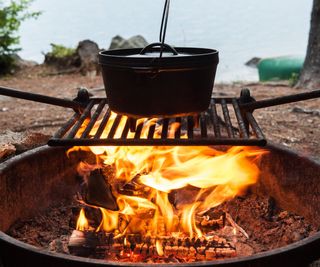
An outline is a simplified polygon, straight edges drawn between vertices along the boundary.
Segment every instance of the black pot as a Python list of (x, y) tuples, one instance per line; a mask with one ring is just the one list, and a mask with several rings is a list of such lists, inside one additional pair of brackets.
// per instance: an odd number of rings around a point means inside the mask
[(218, 62), (218, 51), (210, 49), (200, 48), (175, 48), (165, 45), (163, 53), (159, 47), (161, 47), (161, 43), (154, 43), (143, 49), (127, 49), (103, 51), (99, 53), (99, 62), (102, 67), (102, 73), (109, 105), (111, 110), (119, 114), (126, 115), (133, 117), (172, 117), (186, 115), (193, 115), (202, 112), (208, 108), (214, 84), (215, 75)]

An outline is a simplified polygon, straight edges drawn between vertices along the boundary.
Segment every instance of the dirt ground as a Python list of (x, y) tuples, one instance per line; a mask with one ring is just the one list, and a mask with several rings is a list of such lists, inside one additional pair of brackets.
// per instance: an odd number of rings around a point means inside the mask
[[(266, 136), (268, 140), (285, 146), (320, 160), (320, 98), (317, 99), (267, 108), (255, 111), (255, 116)], [(0, 86), (4, 86), (18, 89), (30, 92), (38, 93), (61, 98), (74, 98), (77, 93), (77, 89), (81, 87), (86, 87), (93, 96), (104, 96), (102, 77), (98, 76), (84, 76), (80, 74), (57, 74), (55, 70), (37, 66), (23, 71), (11, 76), (0, 78)], [(33, 133), (42, 133), (48, 135), (52, 135), (69, 117), (74, 111), (67, 109), (23, 100), (0, 96), (0, 134), (4, 135), (7, 130), (15, 132), (22, 132), (27, 131)], [(252, 94), (257, 100), (304, 92), (304, 90), (292, 88), (282, 83), (270, 83), (266, 84), (256, 83), (247, 84), (241, 83), (235, 83), (233, 84), (216, 84), (214, 91), (215, 96), (230, 96), (232, 97), (239, 96), (241, 89), (246, 87), (250, 89)]]

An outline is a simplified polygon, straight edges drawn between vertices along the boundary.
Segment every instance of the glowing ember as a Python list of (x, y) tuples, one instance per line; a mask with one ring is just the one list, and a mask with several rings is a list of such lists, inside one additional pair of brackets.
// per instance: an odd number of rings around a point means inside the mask
[[(218, 206), (224, 202), (244, 193), (249, 186), (257, 182), (259, 171), (256, 162), (266, 151), (259, 149), (240, 147), (233, 147), (225, 152), (208, 147), (90, 147), (91, 151), (98, 156), (100, 162), (104, 163), (99, 167), (112, 166), (115, 171), (115, 178), (107, 178), (120, 210), (113, 211), (98, 207), (101, 211), (102, 219), (97, 231), (113, 232), (120, 236), (127, 234), (140, 234), (144, 236), (163, 236), (177, 234), (178, 236), (195, 237), (199, 238), (206, 236), (197, 224), (196, 217), (201, 216), (211, 209)], [(190, 189), (194, 194), (187, 194), (184, 200), (177, 203), (170, 202), (170, 194), (174, 192), (183, 192)], [(141, 136), (146, 137), (149, 127), (156, 124), (156, 120), (140, 119), (137, 124), (144, 123)], [(128, 195), (119, 190), (129, 185), (140, 189), (132, 195)], [(88, 229), (89, 225), (85, 224), (83, 219), (84, 211), (80, 212), (77, 229)], [(102, 138), (108, 135), (116, 114), (113, 113), (109, 122), (103, 134)], [(123, 129), (126, 118), (121, 121), (115, 137), (119, 138)], [(176, 130), (180, 125), (174, 125), (169, 131), (169, 138), (173, 138)], [(157, 240), (156, 247), (158, 255), (163, 255), (163, 249)], [(82, 163), (79, 173), (85, 173), (89, 165)], [(99, 126), (99, 121), (90, 134), (94, 135)], [(80, 149), (89, 149), (74, 147), (69, 153)], [(133, 138), (134, 134), (129, 132), (127, 138)], [(154, 138), (159, 137), (156, 129)], [(95, 165), (92, 169), (98, 168)]]

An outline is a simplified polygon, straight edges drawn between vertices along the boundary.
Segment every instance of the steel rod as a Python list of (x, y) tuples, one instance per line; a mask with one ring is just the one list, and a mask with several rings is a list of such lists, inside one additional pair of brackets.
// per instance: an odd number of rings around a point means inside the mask
[(99, 139), (103, 133), (111, 115), (111, 111), (108, 107), (108, 109), (103, 118), (101, 123), (100, 124), (100, 125), (94, 137), (94, 139)]
[(320, 90), (316, 90), (314, 91), (297, 94), (269, 99), (257, 101), (255, 101), (248, 103), (241, 104), (239, 108), (247, 110), (252, 110), (269, 107), (279, 105), (291, 103), (306, 100), (312, 99), (320, 97)]
[(204, 113), (202, 113), (200, 119), (201, 136), (203, 138), (207, 138), (207, 127), (206, 118)]
[(83, 133), (82, 132), (81, 138), (86, 138), (90, 133), (102, 111), (106, 104), (106, 100), (101, 100), (96, 110), (92, 116), (90, 121)]
[(78, 120), (80, 118), (80, 114), (78, 113), (76, 113), (57, 131), (53, 137), (54, 138), (63, 138), (63, 137), (72, 127)]
[(140, 123), (136, 128), (136, 133), (135, 131), (134, 139), (140, 139), (140, 138), (144, 124), (145, 123)]
[(153, 139), (156, 126), (156, 124), (154, 124), (149, 127), (148, 137), (146, 137), (150, 140), (151, 139), (152, 140)]
[(71, 108), (77, 110), (77, 111), (82, 109), (83, 108), (81, 104), (77, 102), (70, 100), (63, 99), (52, 97), (42, 95), (28, 92), (25, 92), (1, 86), (0, 89), (0, 95), (2, 95), (21, 99), (28, 100), (41, 103), (53, 105), (67, 108)]
[(246, 128), (246, 126), (241, 114), (241, 111), (237, 100), (235, 98), (232, 103), (234, 108), (235, 112), (239, 127), (240, 131), (240, 136), (243, 138), (249, 138), (249, 134)]
[(181, 137), (181, 127), (182, 119), (181, 117), (177, 117), (176, 119), (176, 123), (178, 123), (178, 126), (176, 130), (175, 129), (175, 133), (174, 138), (176, 139), (180, 139)]
[(226, 102), (222, 100), (221, 102), (222, 108), (223, 113), (225, 121), (227, 128), (227, 132), (230, 138), (235, 138), (235, 135), (233, 130), (230, 116), (227, 104)]
[(218, 116), (216, 107), (216, 103), (215, 99), (212, 99), (211, 104), (211, 109), (209, 110), (209, 114), (213, 125), (214, 131), (216, 137), (219, 138), (221, 137), (221, 133), (220, 128)]
[(125, 139), (127, 138), (130, 127), (130, 123), (128, 118), (126, 121), (126, 122), (125, 126), (121, 135), (121, 139)]
[(167, 139), (168, 135), (169, 123), (169, 119), (167, 118), (166, 117), (163, 121), (162, 129), (161, 134), (161, 139)]
[(117, 115), (114, 121), (110, 131), (108, 135), (108, 139), (113, 139), (115, 134), (116, 134), (118, 127), (122, 117), (122, 115)]
[(73, 139), (76, 135), (83, 123), (89, 116), (90, 118), (90, 113), (92, 108), (94, 104), (94, 101), (91, 101), (87, 106), (83, 113), (70, 132), (67, 137), (67, 139)]
[(188, 139), (193, 139), (194, 135), (193, 136), (194, 120), (193, 116), (188, 116), (187, 123), (187, 129)]
[(247, 112), (246, 115), (247, 119), (253, 130), (257, 138), (261, 139), (265, 139), (265, 137), (262, 131), (254, 117), (252, 113), (251, 112)]
[(159, 139), (105, 139), (76, 139), (72, 140), (62, 139), (50, 139), (48, 143), (51, 146), (199, 146), (222, 145), (249, 146), (262, 146), (266, 145), (266, 140), (261, 139), (241, 139), (219, 138), (193, 139), (181, 139), (177, 140), (169, 138), (165, 140)]

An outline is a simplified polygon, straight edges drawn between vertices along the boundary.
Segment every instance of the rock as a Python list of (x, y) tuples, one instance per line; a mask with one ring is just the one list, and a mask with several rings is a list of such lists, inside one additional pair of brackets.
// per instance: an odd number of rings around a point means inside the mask
[(249, 61), (245, 63), (245, 65), (250, 67), (257, 68), (258, 65), (261, 59), (262, 58), (257, 57), (253, 57), (253, 58), (249, 60)]
[(236, 248), (237, 256), (241, 257), (246, 256), (250, 256), (254, 254), (254, 249), (249, 245), (241, 242), (237, 242), (236, 244)]
[(4, 158), (10, 157), (9, 156), (14, 154), (16, 151), (15, 147), (11, 144), (6, 144), (0, 143), (0, 160)]
[(97, 44), (94, 42), (90, 40), (86, 40), (79, 42), (76, 52), (79, 57), (80, 61), (80, 69), (83, 74), (88, 74), (92, 72), (96, 72), (97, 73), (99, 72), (98, 61), (98, 54), (100, 50)]
[(65, 235), (63, 235), (49, 243), (48, 250), (48, 251), (53, 252), (66, 254), (70, 254), (68, 248), (69, 237)]
[(25, 68), (28, 67), (33, 67), (38, 65), (38, 63), (34, 61), (22, 59), (18, 54), (14, 54), (10, 57), (12, 57), (14, 61), (14, 66), (19, 69)]
[[(98, 58), (98, 54), (100, 50), (97, 44), (90, 40), (84, 40), (79, 42), (77, 47), (73, 53), (68, 54), (64, 56), (57, 56), (51, 52), (45, 54), (45, 59), (44, 63), (55, 67), (62, 72), (58, 73), (70, 73), (79, 71), (85, 75), (96, 75), (99, 71)], [(60, 47), (64, 50), (63, 46), (56, 45), (52, 44), (53, 48), (55, 46)]]
[(40, 133), (31, 133), (25, 132), (19, 133), (8, 130), (7, 131), (0, 133), (0, 161), (12, 155), (21, 153), (27, 150), (46, 144), (49, 138), (50, 137)]
[(142, 48), (148, 45), (149, 44), (143, 36), (139, 35), (134, 36), (128, 39), (126, 39), (118, 35), (112, 39), (109, 49), (123, 49), (138, 48)]
[(80, 59), (78, 55), (75, 51), (70, 53), (71, 52), (66, 53), (66, 55), (60, 55), (53, 51), (58, 50), (63, 50), (67, 51), (69, 48), (72, 52), (72, 49), (70, 48), (65, 47), (61, 45), (51, 44), (52, 47), (52, 52), (47, 52), (49, 53), (44, 54), (45, 58), (44, 60), (44, 64), (55, 67), (59, 70), (63, 70), (70, 69), (79, 68), (81, 64)]

